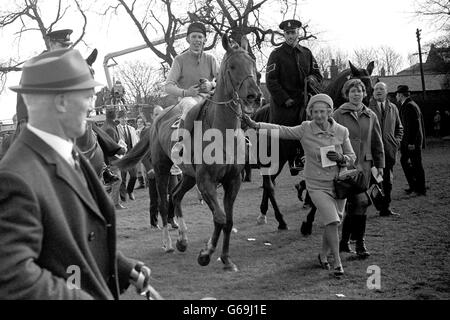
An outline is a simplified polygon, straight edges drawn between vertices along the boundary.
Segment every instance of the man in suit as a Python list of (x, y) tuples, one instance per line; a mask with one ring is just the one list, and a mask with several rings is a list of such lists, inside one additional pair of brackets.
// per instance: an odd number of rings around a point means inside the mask
[[(110, 108), (108, 106), (106, 109), (106, 118), (105, 122), (102, 126), (101, 129), (107, 134), (117, 143), (119, 143), (120, 137), (115, 123), (116, 115), (115, 107), (114, 106)], [(119, 200), (120, 188), (122, 181), (120, 170), (116, 167), (112, 166), (110, 168), (113, 174), (119, 177), (119, 179), (111, 184), (111, 193), (110, 195), (116, 210), (122, 210), (127, 208), (121, 204)], [(122, 149), (116, 154), (105, 157), (105, 162), (108, 164), (118, 159), (118, 156), (125, 154), (126, 148), (122, 147)]]
[[(120, 110), (118, 113), (118, 118), (120, 123), (117, 127), (117, 131), (119, 136), (119, 140), (122, 140), (126, 145), (128, 151), (132, 149), (139, 141), (135, 128), (127, 124), (128, 118), (125, 110)], [(126, 201), (126, 194), (128, 194), (130, 200), (136, 200), (133, 192), (137, 179), (137, 168), (135, 167), (125, 170), (121, 171), (122, 182), (120, 188), (120, 197), (122, 201)], [(129, 176), (129, 180), (127, 185), (127, 172)]]
[(398, 216), (399, 214), (392, 211), (390, 207), (393, 182), (393, 168), (396, 161), (396, 157), (403, 135), (403, 128), (397, 107), (387, 99), (387, 93), (388, 93), (386, 84), (382, 82), (378, 82), (374, 87), (373, 97), (370, 100), (369, 107), (377, 116), (381, 127), (385, 158), (385, 167), (383, 171), (383, 177), (382, 188), (385, 195), (383, 207), (379, 212), (380, 216)]
[[(297, 20), (285, 20), (278, 26), (284, 32), (285, 42), (279, 47), (273, 50), (269, 57), (266, 70), (266, 84), (271, 96), (270, 103), (270, 123), (292, 126), (300, 125), (303, 120), (306, 120), (306, 107), (309, 93), (316, 94), (315, 90), (319, 87), (322, 79), (318, 65), (313, 55), (309, 49), (300, 45), (299, 42), (300, 30), (302, 23)], [(303, 168), (301, 160), (303, 152), (300, 142), (295, 141), (284, 142), (288, 151), (289, 164), (291, 168), (291, 175), (297, 175), (299, 170)]]
[(132, 282), (140, 292), (147, 286), (151, 270), (140, 262), (125, 257), (116, 250), (116, 227), (114, 207), (90, 164), (74, 145), (73, 140), (83, 135), (86, 129), (86, 115), (91, 107), (95, 87), (101, 85), (93, 79), (88, 66), (77, 50), (64, 49), (42, 54), (26, 62), (24, 66), (20, 85), (10, 89), (22, 94), (28, 109), (29, 121), (0, 164), (0, 299), (117, 299)]
[(399, 110), (401, 121), (404, 127), (404, 135), (400, 146), (401, 156), (400, 160), (404, 173), (410, 187), (404, 191), (408, 194), (415, 192), (419, 196), (426, 196), (425, 174), (422, 162), (422, 158), (421, 149), (425, 147), (425, 136), (423, 116), (419, 107), (411, 98), (408, 86), (404, 85), (399, 85), (396, 92), (396, 98), (400, 105), (400, 109)]

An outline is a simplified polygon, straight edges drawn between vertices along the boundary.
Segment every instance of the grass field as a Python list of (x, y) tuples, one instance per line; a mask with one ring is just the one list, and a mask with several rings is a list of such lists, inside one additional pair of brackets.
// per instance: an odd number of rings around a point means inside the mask
[[(373, 207), (369, 209), (367, 225), (366, 242), (371, 255), (367, 260), (357, 260), (348, 255), (343, 255), (343, 265), (346, 273), (343, 278), (337, 279), (318, 267), (317, 255), (321, 248), (322, 228), (315, 223), (312, 236), (303, 237), (300, 232), (300, 225), (307, 212), (297, 198), (294, 186), (299, 178), (290, 176), (286, 168), (278, 180), (276, 192), (280, 207), (289, 227), (289, 231), (278, 231), (271, 207), (268, 214), (268, 224), (261, 226), (256, 225), (262, 191), (262, 180), (257, 170), (253, 170), (253, 182), (243, 184), (235, 204), (234, 227), (238, 230), (231, 235), (230, 257), (240, 270), (236, 273), (225, 272), (222, 268), (222, 263), (215, 260), (220, 256), (221, 242), (209, 266), (203, 268), (197, 264), (197, 256), (212, 233), (212, 215), (207, 206), (199, 204), (192, 189), (183, 200), (184, 215), (187, 221), (189, 242), (187, 252), (167, 254), (161, 249), (161, 231), (150, 230), (148, 212), (149, 200), (147, 190), (136, 190), (137, 201), (125, 203), (129, 209), (117, 212), (118, 246), (126, 255), (140, 259), (151, 267), (153, 279), (152, 284), (165, 299), (200, 299), (204, 297), (213, 297), (221, 300), (234, 299), (450, 299), (450, 187), (450, 141), (431, 140), (423, 153), (424, 167), (429, 188), (427, 197), (413, 197), (405, 195), (406, 182), (400, 164), (396, 164), (392, 208), (401, 214), (399, 218), (379, 217)], [(381, 288), (371, 290), (367, 288), (368, 266), (379, 266), (381, 273)], [(130, 288), (121, 299), (142, 299)], [(176, 240), (177, 232), (171, 231), (172, 240)], [(251, 242), (248, 238), (257, 239)]]

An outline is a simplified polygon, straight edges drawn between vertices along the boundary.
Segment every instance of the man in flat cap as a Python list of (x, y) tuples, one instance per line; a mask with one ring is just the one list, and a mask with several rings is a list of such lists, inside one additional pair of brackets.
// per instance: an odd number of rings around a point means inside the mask
[[(299, 125), (302, 121), (306, 120), (306, 105), (308, 100), (308, 96), (318, 93), (313, 90), (319, 86), (322, 80), (322, 76), (319, 70), (317, 63), (310, 50), (305, 47), (299, 45), (299, 30), (302, 25), (300, 21), (296, 20), (285, 20), (278, 26), (284, 32), (285, 42), (279, 47), (273, 50), (269, 57), (266, 70), (266, 84), (271, 96), (270, 105), (270, 117), (272, 123), (291, 126)], [(287, 146), (284, 150), (289, 150), (288, 158), (291, 169), (291, 174), (294, 175), (298, 173), (294, 168), (300, 166), (300, 160), (303, 153), (300, 143), (296, 141), (283, 141)]]
[(74, 145), (73, 140), (83, 135), (86, 129), (86, 115), (92, 105), (95, 87), (101, 85), (93, 79), (88, 66), (77, 50), (63, 49), (44, 53), (26, 62), (24, 66), (20, 85), (10, 89), (22, 94), (28, 108), (29, 122), (0, 163), (0, 299), (118, 299), (120, 295), (132, 282), (140, 291), (147, 287), (151, 270), (140, 262), (126, 258), (116, 250), (115, 214), (113, 205), (89, 162)]
[[(195, 22), (189, 25), (186, 39), (189, 44), (189, 49), (177, 56), (174, 60), (166, 80), (165, 91), (168, 94), (179, 98), (179, 105), (183, 111), (180, 122), (180, 127), (190, 131), (194, 119), (186, 119), (186, 115), (191, 108), (204, 100), (204, 96), (209, 94), (215, 85), (213, 81), (217, 76), (219, 71), (219, 65), (214, 56), (203, 51), (206, 40), (206, 28), (201, 22)], [(183, 149), (181, 143), (177, 143), (174, 147), (174, 152), (176, 153)]]
[(422, 162), (422, 158), (421, 149), (425, 147), (425, 131), (423, 116), (419, 107), (411, 98), (410, 95), (409, 87), (405, 85), (399, 85), (396, 92), (396, 98), (400, 106), (399, 110), (400, 116), (404, 129), (404, 134), (400, 146), (401, 155), (400, 160), (403, 170), (409, 186), (405, 191), (408, 195), (414, 192), (418, 195), (426, 195), (425, 174)]

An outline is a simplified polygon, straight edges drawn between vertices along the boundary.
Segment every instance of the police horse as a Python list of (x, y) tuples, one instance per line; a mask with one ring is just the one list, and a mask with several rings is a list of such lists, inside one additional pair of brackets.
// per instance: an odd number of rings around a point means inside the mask
[[(274, 210), (275, 217), (278, 223), (278, 229), (283, 230), (287, 229), (287, 225), (279, 208), (275, 193), (275, 180), (282, 170), (286, 162), (288, 162), (288, 151), (280, 140), (279, 147), (279, 154), (278, 171), (272, 175), (263, 175), (263, 194), (260, 206), (260, 214), (257, 220), (258, 224), (264, 224), (266, 221), (266, 216), (268, 209), (269, 199)], [(367, 93), (364, 103), (367, 105), (373, 90), (371, 79), (371, 75), (374, 68), (374, 61), (370, 62), (366, 69), (356, 67), (349, 61), (350, 68), (343, 71), (325, 88), (324, 92), (328, 94), (333, 100), (335, 106), (339, 108), (346, 100), (342, 93), (342, 89), (346, 81), (352, 78), (360, 78), (366, 87)], [(301, 231), (303, 235), (310, 235), (312, 231), (312, 224), (314, 220), (316, 209), (313, 203), (311, 209), (301, 227)], [(258, 122), (270, 122), (269, 104), (267, 104), (255, 113), (252, 118)], [(298, 190), (300, 200), (302, 190)], [(261, 146), (258, 142), (258, 148)], [(271, 147), (267, 145), (268, 149)]]
[[(256, 76), (257, 72), (255, 62), (249, 55), (247, 49), (248, 43), (244, 36), (240, 47), (232, 47), (226, 34), (222, 39), (222, 44), (226, 52), (221, 64), (215, 92), (212, 98), (207, 100), (205, 104), (195, 106), (190, 112), (198, 113), (197, 120), (201, 121), (201, 133), (208, 135), (209, 129), (219, 130), (223, 137), (227, 137), (226, 131), (233, 132), (232, 139), (227, 139), (223, 146), (223, 161), (210, 163), (201, 158), (199, 163), (182, 163), (178, 165), (183, 170), (183, 178), (173, 190), (173, 200), (174, 210), (180, 225), (178, 238), (176, 246), (179, 251), (185, 251), (187, 247), (187, 232), (181, 208), (181, 202), (185, 194), (197, 183), (204, 200), (212, 212), (214, 224), (214, 231), (206, 246), (198, 255), (198, 263), (202, 266), (208, 265), (217, 246), (220, 235), (223, 230), (223, 243), (221, 257), (225, 270), (238, 271), (237, 267), (231, 260), (229, 256), (229, 249), (230, 237), (233, 225), (233, 206), (241, 185), (241, 172), (244, 166), (244, 162), (238, 161), (238, 155), (245, 152), (244, 134), (241, 130), (241, 118), (243, 113), (249, 114), (253, 111), (252, 106), (256, 98), (261, 94), (258, 86)], [(163, 242), (166, 252), (173, 251), (172, 245), (167, 226), (168, 207), (167, 203), (168, 181), (172, 164), (171, 153), (172, 146), (178, 140), (172, 138), (172, 126), (181, 114), (181, 110), (175, 106), (166, 109), (155, 119), (150, 131), (150, 135), (146, 135), (128, 154), (115, 164), (121, 167), (133, 166), (149, 151), (155, 173), (155, 177), (157, 182), (160, 208), (163, 224)], [(184, 150), (183, 158), (188, 153), (195, 159), (193, 149), (198, 148), (195, 154), (204, 154), (208, 147), (208, 143), (195, 139), (195, 134), (184, 140), (186, 145), (190, 144), (193, 148)], [(224, 210), (220, 207), (217, 197), (217, 187), (221, 183), (224, 193)], [(236, 147), (232, 152), (224, 146), (231, 144)]]

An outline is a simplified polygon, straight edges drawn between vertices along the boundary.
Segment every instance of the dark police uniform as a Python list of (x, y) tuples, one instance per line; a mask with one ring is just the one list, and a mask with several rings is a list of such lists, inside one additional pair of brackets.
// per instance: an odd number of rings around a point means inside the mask
[[(310, 95), (316, 94), (310, 91), (311, 88), (320, 85), (322, 78), (318, 65), (310, 50), (298, 44), (294, 47), (284, 43), (270, 54), (266, 71), (266, 84), (271, 96), (270, 101), (270, 122), (277, 124), (291, 126), (300, 125), (302, 121), (306, 120), (306, 104), (308, 97), (305, 98), (305, 88)], [(296, 154), (301, 155), (303, 154), (299, 141), (284, 141), (283, 143), (288, 144), (287, 150), (289, 150), (288, 159), (292, 168), (292, 160)], [(301, 22), (296, 20), (288, 20), (282, 22), (279, 27), (283, 30), (291, 30), (301, 27)], [(305, 83), (308, 76), (312, 76), (314, 84), (310, 83), (305, 87)], [(286, 102), (289, 98), (294, 100), (294, 104), (289, 107), (286, 106)]]

